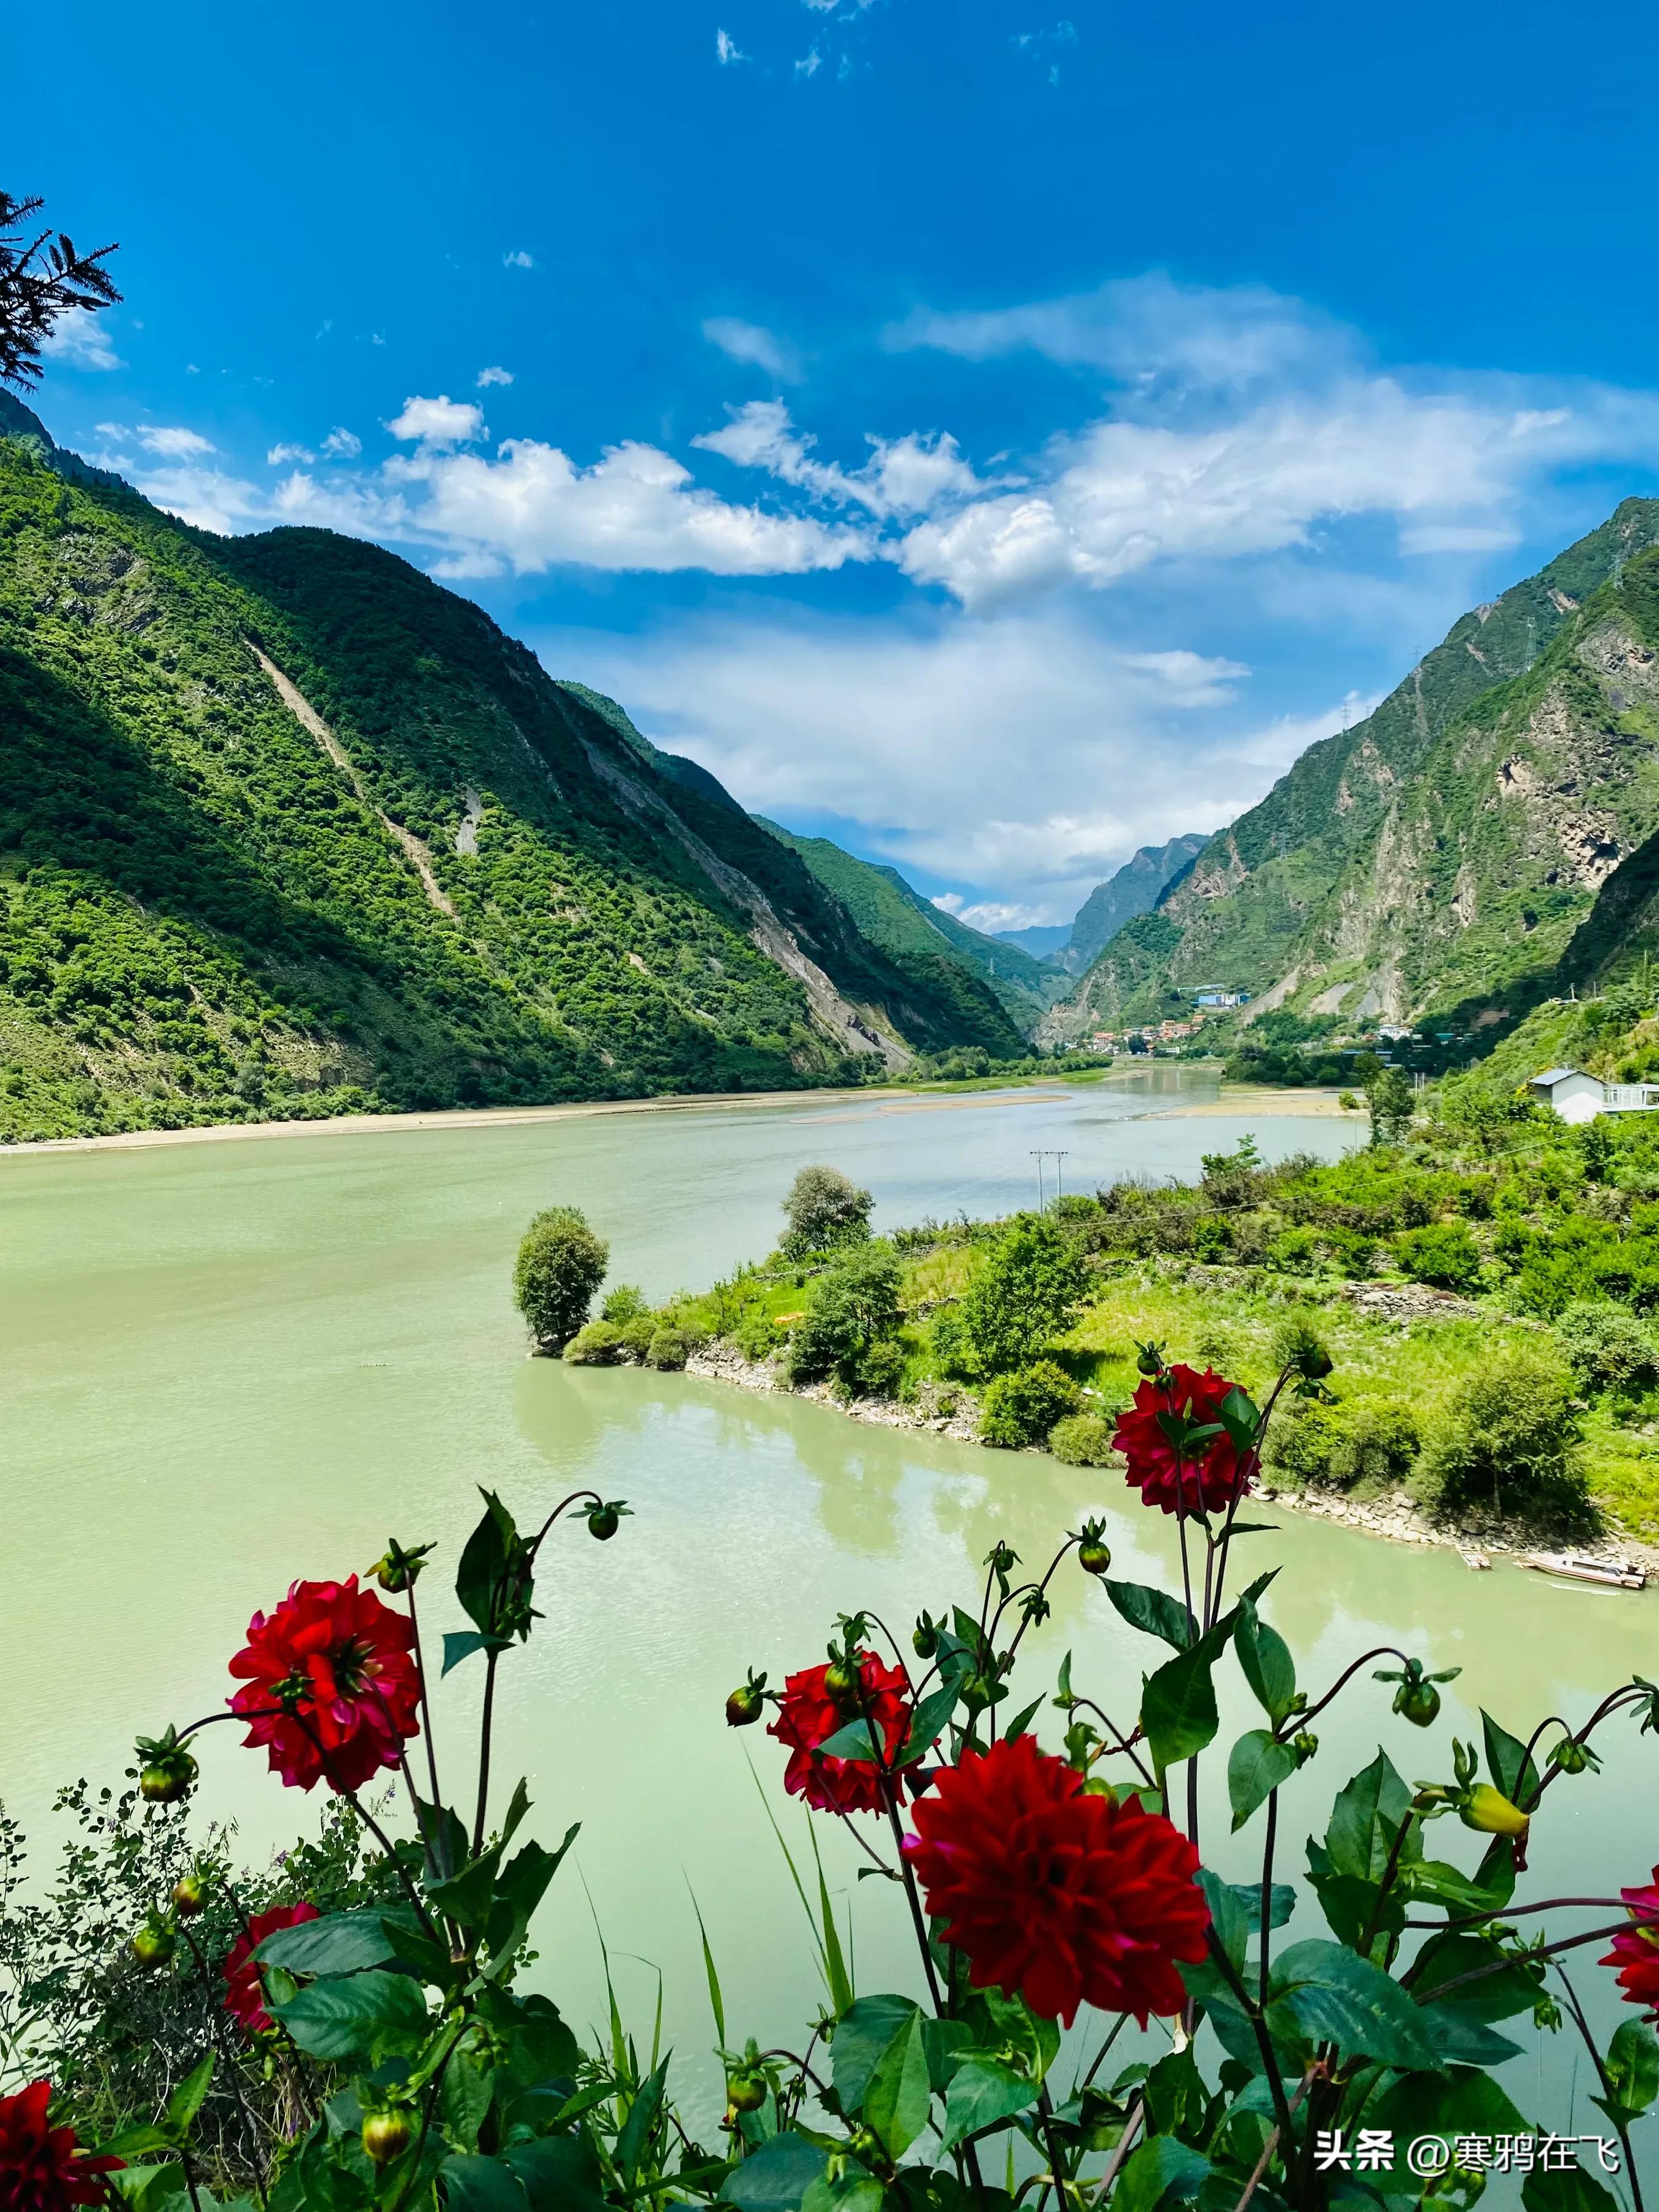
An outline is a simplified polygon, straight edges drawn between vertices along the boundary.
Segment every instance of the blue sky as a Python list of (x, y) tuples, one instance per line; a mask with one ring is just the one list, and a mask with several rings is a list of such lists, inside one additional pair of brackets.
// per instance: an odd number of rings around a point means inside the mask
[(172, 5), (149, 14), (89, 0), (9, 60), (7, 188), (41, 193), (80, 244), (118, 237), (125, 305), (61, 343), (34, 403), (59, 441), (112, 461), (162, 503), (217, 530), (316, 522), (380, 538), (479, 600), (550, 666), (613, 693), (658, 741), (703, 760), (746, 805), (895, 863), (984, 927), (1067, 919), (1090, 886), (1141, 842), (1219, 825), (1263, 792), (1302, 746), (1374, 702), (1455, 618), (1659, 479), (1652, 223), (1654, 14), (1609, 0), (1589, 35), (1555, 4), (1218, 7), (1153, 9), (1056, 0), (616, 0), (607, 8)]

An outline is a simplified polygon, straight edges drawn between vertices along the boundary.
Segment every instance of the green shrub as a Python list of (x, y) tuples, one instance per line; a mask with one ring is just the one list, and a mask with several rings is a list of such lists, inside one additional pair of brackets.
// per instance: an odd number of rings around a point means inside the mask
[(929, 1342), (933, 1359), (942, 1373), (961, 1378), (969, 1377), (975, 1370), (975, 1363), (968, 1347), (966, 1335), (958, 1313), (947, 1308), (933, 1316), (929, 1328)]
[(1650, 1389), (1659, 1378), (1659, 1350), (1648, 1329), (1628, 1310), (1607, 1301), (1576, 1300), (1565, 1308), (1554, 1327), (1575, 1376), (1583, 1389), (1631, 1395)]
[(1273, 1266), (1285, 1272), (1298, 1274), (1311, 1274), (1319, 1271), (1321, 1261), (1320, 1239), (1316, 1231), (1300, 1225), (1285, 1230), (1273, 1240), (1268, 1248), (1268, 1257)]
[(606, 1296), (601, 1306), (601, 1319), (621, 1325), (633, 1321), (648, 1312), (647, 1302), (639, 1285), (620, 1285), (612, 1289)]
[(1536, 1523), (1571, 1532), (1587, 1529), (1595, 1521), (1586, 1486), (1583, 1434), (1571, 1372), (1540, 1352), (1520, 1351), (1497, 1355), (1453, 1393), (1413, 1478), (1412, 1489), (1431, 1510), (1448, 1513), (1474, 1508), (1516, 1515)]
[(646, 1363), (650, 1368), (665, 1370), (679, 1370), (686, 1366), (690, 1349), (685, 1332), (668, 1323), (660, 1323), (650, 1340), (646, 1354)]
[(1300, 1484), (1328, 1482), (1330, 1478), (1332, 1459), (1340, 1431), (1334, 1409), (1315, 1401), (1291, 1400), (1284, 1403), (1268, 1430), (1265, 1455), (1268, 1465)]
[(660, 1317), (645, 1309), (621, 1324), (627, 1357), (637, 1362), (644, 1362), (660, 1323)]
[(788, 1224), (781, 1246), (793, 1256), (814, 1254), (865, 1241), (869, 1236), (868, 1220), (873, 1202), (871, 1192), (858, 1188), (841, 1171), (827, 1165), (811, 1165), (799, 1171), (782, 1204)]
[(995, 1376), (984, 1393), (980, 1433), (984, 1443), (1006, 1449), (1018, 1449), (1042, 1441), (1060, 1419), (1078, 1413), (1082, 1402), (1081, 1391), (1073, 1379), (1051, 1361), (1040, 1360)]
[(617, 1324), (600, 1319), (586, 1323), (565, 1346), (562, 1357), (568, 1364), (617, 1364), (629, 1356), (626, 1334)]
[(1088, 1274), (1079, 1246), (1062, 1224), (1047, 1217), (1020, 1217), (996, 1240), (957, 1308), (964, 1340), (983, 1371), (994, 1374), (1030, 1363), (1067, 1324), (1087, 1285)]
[(1359, 1487), (1372, 1492), (1400, 1487), (1407, 1481), (1422, 1443), (1417, 1424), (1407, 1408), (1397, 1404), (1364, 1401), (1338, 1412), (1335, 1436), (1329, 1457), (1329, 1479), (1344, 1489)]
[(1394, 1238), (1394, 1251), (1400, 1269), (1413, 1280), (1455, 1291), (1478, 1290), (1481, 1278), (1481, 1252), (1469, 1230), (1462, 1222), (1436, 1223), (1403, 1232)]
[(750, 1307), (742, 1315), (735, 1333), (735, 1341), (746, 1360), (757, 1363), (771, 1358), (781, 1341), (780, 1332), (768, 1314), (760, 1307)]
[(851, 1379), (854, 1395), (890, 1398), (897, 1395), (903, 1379), (905, 1362), (902, 1346), (890, 1336), (874, 1342), (854, 1364)]
[(1048, 1434), (1048, 1446), (1054, 1456), (1066, 1464), (1094, 1467), (1108, 1465), (1115, 1456), (1114, 1423), (1097, 1413), (1084, 1412), (1065, 1416), (1056, 1422)]
[(859, 1389), (859, 1364), (874, 1345), (896, 1334), (902, 1317), (898, 1297), (902, 1273), (896, 1257), (884, 1245), (874, 1244), (854, 1250), (816, 1280), (810, 1291), (807, 1309), (791, 1340), (789, 1359), (791, 1380), (809, 1383), (836, 1374), (847, 1388)]
[(591, 1230), (580, 1209), (562, 1206), (544, 1211), (534, 1218), (520, 1246), (514, 1276), (514, 1298), (540, 1348), (557, 1351), (580, 1330), (608, 1265), (609, 1246)]

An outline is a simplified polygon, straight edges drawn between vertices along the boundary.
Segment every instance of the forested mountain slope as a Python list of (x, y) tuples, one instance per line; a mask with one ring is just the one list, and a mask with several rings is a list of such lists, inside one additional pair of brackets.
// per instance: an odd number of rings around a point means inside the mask
[(617, 708), (580, 686), (556, 684), (478, 609), (378, 548), (308, 529), (228, 541), (186, 528), (117, 483), (88, 481), (41, 435), (0, 439), (0, 1138), (342, 1110), (797, 1085), (843, 1079), (967, 1039), (956, 994), (896, 965), (799, 858), (751, 820), (702, 772), (655, 751)]
[[(1659, 501), (1627, 500), (1609, 520), (1531, 578), (1466, 616), (1364, 722), (1309, 748), (1262, 803), (1212, 839), (1150, 915), (1128, 923), (1050, 1021), (1051, 1034), (1072, 1036), (1101, 1020), (1170, 1011), (1170, 994), (1209, 985), (1251, 992), (1257, 1006), (1286, 1004), (1303, 1012), (1413, 1017), (1531, 988), (1526, 979), (1547, 973), (1612, 868), (1646, 832), (1644, 679), (1607, 658), (1648, 649), (1637, 640), (1646, 617), (1627, 594), (1598, 599), (1659, 537)], [(1522, 762), (1518, 782), (1487, 755), (1508, 748)], [(1602, 743), (1602, 726), (1635, 714), (1612, 744)], [(1604, 805), (1596, 788), (1607, 778), (1613, 793)]]
[[(994, 1053), (1024, 1053), (1028, 1036), (1065, 981), (1064, 971), (1011, 944), (975, 931), (925, 898), (895, 868), (853, 856), (828, 839), (799, 836), (769, 821), (764, 825), (799, 854), (818, 878), (851, 912), (862, 932), (907, 969), (936, 975), (939, 967), (968, 975), (977, 988), (961, 997), (961, 1018), (976, 1024), (983, 1033), (967, 1039)], [(961, 992), (961, 985), (939, 980), (939, 987)]]
[(1069, 939), (1054, 957), (1073, 975), (1084, 973), (1128, 921), (1152, 909), (1164, 893), (1197, 858), (1209, 841), (1200, 834), (1178, 836), (1160, 848), (1142, 847), (1109, 878), (1094, 888), (1075, 917)]

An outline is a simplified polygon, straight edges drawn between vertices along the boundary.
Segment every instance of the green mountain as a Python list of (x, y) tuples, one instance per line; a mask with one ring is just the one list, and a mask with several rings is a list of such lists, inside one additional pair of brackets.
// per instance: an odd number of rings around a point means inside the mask
[(480, 611), (379, 548), (309, 529), (226, 540), (187, 527), (56, 447), (28, 410), (9, 404), (1, 427), (0, 506), (0, 1139), (346, 1110), (809, 1085), (904, 1066), (913, 1053), (976, 1040), (1001, 1010), (974, 978), (903, 966), (869, 938), (801, 860), (747, 817), (706, 772), (651, 747), (615, 705), (577, 684), (556, 683)]
[(1642, 557), (1659, 539), (1659, 501), (1628, 500), (1607, 523), (1495, 602), (1468, 613), (1364, 722), (1309, 748), (1263, 802), (1210, 842), (1149, 915), (1127, 923), (1049, 1021), (1048, 1034), (1065, 1038), (1105, 1022), (1170, 1012), (1173, 997), (1206, 986), (1250, 992), (1255, 1006), (1358, 1021), (1378, 1017), (1492, 1024), (1553, 987), (1555, 967), (1613, 875), (1659, 823), (1659, 731), (1648, 665), (1653, 562)]
[[(926, 973), (939, 990), (962, 990), (948, 978), (966, 974), (978, 988), (959, 1000), (962, 1020), (976, 1020), (982, 1033), (967, 1039), (999, 1055), (1023, 1054), (1029, 1036), (1066, 981), (1062, 971), (999, 938), (975, 932), (928, 901), (891, 866), (858, 859), (829, 840), (799, 836), (768, 821), (763, 825), (801, 858), (822, 884), (847, 907), (863, 933), (909, 972)], [(981, 1001), (990, 994), (996, 1014), (987, 1017)]]
[(1142, 847), (1108, 879), (1095, 887), (1077, 915), (1065, 946), (1053, 957), (1071, 973), (1080, 974), (1088, 969), (1127, 922), (1153, 909), (1164, 892), (1195, 860), (1209, 841), (1199, 833), (1174, 837), (1161, 848)]

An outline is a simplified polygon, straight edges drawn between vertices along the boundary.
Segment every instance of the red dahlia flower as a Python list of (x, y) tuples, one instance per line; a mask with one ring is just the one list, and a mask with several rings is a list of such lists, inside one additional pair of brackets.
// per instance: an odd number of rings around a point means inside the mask
[(1659, 1868), (1653, 1869), (1653, 1886), (1644, 1888), (1626, 1888), (1620, 1893), (1632, 1915), (1632, 1925), (1614, 1937), (1611, 1951), (1600, 1962), (1620, 1968), (1617, 1978), (1628, 2002), (1642, 2004), (1659, 2017)]
[[(908, 1680), (901, 1668), (888, 1666), (873, 1652), (858, 1654), (862, 1704), (843, 1708), (830, 1697), (826, 1687), (827, 1664), (787, 1676), (779, 1715), (767, 1731), (792, 1749), (784, 1776), (787, 1790), (803, 1796), (816, 1809), (842, 1812), (881, 1811), (884, 1802), (877, 1769), (872, 1764), (822, 1756), (817, 1747), (868, 1708), (873, 1723), (872, 1733), (888, 1760), (894, 1759), (908, 1739), (910, 1715)], [(891, 1779), (897, 1797), (903, 1796), (906, 1778), (901, 1773)]]
[(288, 1906), (280, 1906), (252, 1917), (225, 1959), (222, 1972), (226, 1985), (225, 2008), (234, 2015), (250, 2034), (270, 2029), (274, 2023), (265, 2008), (260, 1969), (252, 1954), (264, 1939), (278, 1930), (320, 1917), (319, 1909), (307, 1901)]
[(359, 1586), (355, 1574), (343, 1583), (298, 1582), (270, 1616), (256, 1613), (249, 1625), (247, 1645), (231, 1661), (229, 1672), (248, 1682), (230, 1698), (231, 1711), (251, 1717), (246, 1747), (267, 1747), (270, 1765), (287, 1784), (309, 1790), (322, 1778), (337, 1791), (357, 1790), (380, 1768), (398, 1765), (402, 1742), (418, 1733), (418, 1677), (410, 1654), (414, 1633), (408, 1620)]
[(932, 1790), (913, 1808), (915, 1834), (904, 1838), (904, 1853), (926, 1892), (927, 1911), (945, 1922), (944, 1938), (966, 1954), (971, 1984), (1021, 1994), (1033, 2011), (1070, 2025), (1080, 2003), (1134, 2014), (1143, 2028), (1150, 2014), (1175, 2014), (1187, 1999), (1174, 1962), (1206, 1957), (1209, 1907), (1193, 1879), (1200, 1863), (1196, 1849), (1165, 1817), (1145, 1812), (1138, 1802), (1083, 1794), (1081, 1774), (1023, 1736), (964, 1753), (959, 1765), (938, 1773)]
[(104, 2203), (107, 2196), (106, 2173), (125, 2163), (117, 2156), (89, 2154), (79, 2149), (72, 2126), (49, 2127), (47, 2116), (52, 2085), (42, 2078), (12, 2096), (0, 2097), (0, 2205), (7, 2212), (70, 2212), (69, 2208)]
[(1196, 1455), (1182, 1460), (1158, 1416), (1172, 1415), (1199, 1425), (1218, 1422), (1220, 1406), (1235, 1385), (1207, 1368), (1202, 1372), (1178, 1362), (1157, 1376), (1146, 1379), (1137, 1388), (1132, 1406), (1118, 1416), (1114, 1443), (1128, 1462), (1127, 1482), (1140, 1491), (1144, 1503), (1187, 1518), (1199, 1512), (1224, 1511), (1249, 1490), (1255, 1468), (1253, 1454), (1243, 1459), (1224, 1431), (1198, 1448)]

